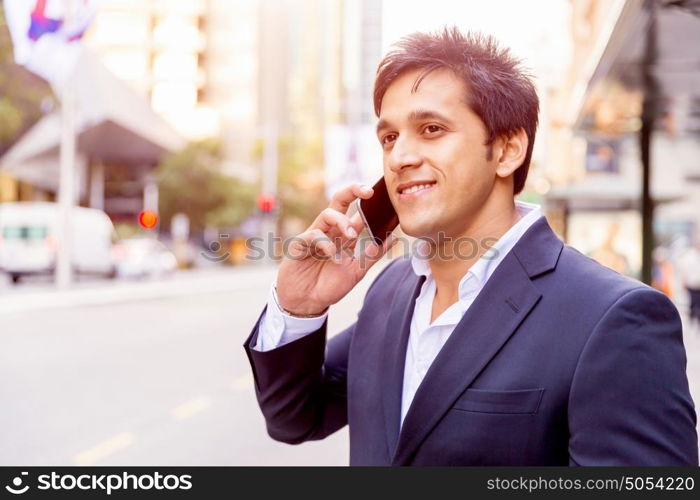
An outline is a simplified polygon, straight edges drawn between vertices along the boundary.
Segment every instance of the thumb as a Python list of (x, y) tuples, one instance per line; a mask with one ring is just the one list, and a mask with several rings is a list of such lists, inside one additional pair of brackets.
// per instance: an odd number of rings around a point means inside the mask
[(392, 234), (381, 245), (377, 245), (369, 239), (369, 244), (364, 247), (357, 261), (358, 266), (362, 276), (394, 246), (400, 239)]

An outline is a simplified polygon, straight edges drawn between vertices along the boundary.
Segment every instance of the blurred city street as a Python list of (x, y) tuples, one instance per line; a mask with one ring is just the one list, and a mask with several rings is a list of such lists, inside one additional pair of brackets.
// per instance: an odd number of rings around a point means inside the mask
[[(446, 216), (452, 236), (480, 236), (491, 203), (473, 204), (471, 188), (462, 190), (452, 180), (485, 173), (470, 161), (502, 161), (490, 151), (495, 141), (526, 137), (518, 151), (527, 151), (512, 175), (514, 201), (539, 207), (554, 233), (568, 245), (612, 270), (654, 287), (674, 301), (683, 318), (689, 385), (696, 404), (700, 404), (700, 324), (690, 325), (690, 313), (700, 316), (700, 5), (700, 0), (539, 0), (536, 7), (518, 0), (470, 1), (435, 0), (428, 9), (419, 0), (0, 0), (0, 398), (0, 465), (348, 465), (347, 428), (321, 442), (290, 446), (271, 440), (256, 400), (251, 370), (242, 346), (263, 308), (288, 241), (311, 230), (333, 233), (333, 209), (342, 206), (336, 194), (352, 185), (374, 186), (373, 207), (361, 208), (361, 190), (354, 186), (349, 218), (358, 210), (373, 235), (372, 220), (392, 221), (398, 236), (433, 234)], [(454, 52), (458, 64), (435, 64), (436, 54), (404, 102), (410, 103), (427, 73), (448, 68), (464, 80), (458, 93), (487, 135), (488, 154), (451, 153), (452, 135), (473, 129), (447, 126), (428, 105), (407, 107), (405, 128), (383, 98), (396, 81), (380, 74), (397, 41), (423, 40), (427, 32), (452, 44), (467, 38), (480, 54), (486, 40), (505, 65), (523, 73), (521, 102), (492, 113), (475, 102), (504, 104), (516, 94), (498, 85), (521, 81), (504, 77), (473, 87), (473, 76), (492, 73), (491, 63), (459, 76), (465, 51)], [(385, 258), (329, 313), (329, 336), (353, 323), (368, 287), (387, 262)], [(298, 311), (320, 311), (318, 295), (290, 279), (303, 293), (287, 307), (307, 301)], [(435, 199), (407, 215), (399, 210), (402, 199)], [(510, 176), (499, 173), (491, 193), (501, 193)], [(429, 217), (429, 228), (409, 230), (415, 219)], [(442, 287), (433, 312), (449, 302)], [(420, 67), (412, 64), (394, 74), (398, 78)], [(526, 121), (515, 116), (520, 109), (531, 109)], [(406, 178), (389, 182), (397, 170)]]
[[(7, 410), (0, 415), (3, 438), (0, 456), (1, 465), (328, 465), (347, 465), (347, 429), (323, 441), (294, 447), (272, 441), (265, 432), (264, 421), (255, 400), (251, 373), (242, 345), (265, 302), (276, 268), (263, 266), (256, 268), (230, 269), (180, 276), (160, 283), (142, 282), (125, 284), (121, 297), (111, 296), (112, 302), (94, 306), (85, 303), (102, 292), (97, 285), (71, 297), (74, 305), (40, 307), (35, 297), (43, 292), (23, 294), (35, 306), (20, 312), (0, 312), (3, 326), (0, 341), (0, 396)], [(330, 331), (335, 333), (352, 322), (365, 291), (383, 263), (379, 263), (347, 298), (333, 308), (330, 320)], [(56, 300), (68, 300), (58, 297), (69, 292), (52, 292)]]

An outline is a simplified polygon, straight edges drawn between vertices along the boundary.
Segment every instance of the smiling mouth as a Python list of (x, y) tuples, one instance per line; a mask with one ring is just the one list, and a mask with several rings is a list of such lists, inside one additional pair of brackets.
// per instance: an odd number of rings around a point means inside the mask
[(398, 191), (400, 195), (406, 195), (410, 194), (419, 193), (427, 190), (433, 187), (438, 182), (432, 181), (423, 182), (416, 184), (412, 184), (406, 187), (399, 187)]

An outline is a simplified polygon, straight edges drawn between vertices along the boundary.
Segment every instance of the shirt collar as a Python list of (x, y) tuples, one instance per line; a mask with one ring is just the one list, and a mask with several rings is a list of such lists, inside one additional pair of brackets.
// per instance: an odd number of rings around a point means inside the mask
[[(531, 225), (542, 216), (542, 211), (539, 205), (519, 201), (515, 201), (515, 206), (519, 216), (519, 220), (473, 264), (460, 281), (458, 291), (460, 298), (468, 294), (471, 287), (467, 286), (473, 279), (476, 285), (480, 287), (484, 286), (497, 267)], [(433, 278), (427, 257), (428, 253), (428, 245), (426, 241), (418, 239), (414, 252), (411, 257), (411, 263), (414, 273), (419, 276), (425, 276), (429, 279)]]

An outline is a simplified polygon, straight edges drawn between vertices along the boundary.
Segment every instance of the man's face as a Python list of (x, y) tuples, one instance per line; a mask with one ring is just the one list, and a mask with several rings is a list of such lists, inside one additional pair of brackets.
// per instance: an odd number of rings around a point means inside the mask
[[(489, 159), (489, 148), (486, 144), (487, 133), (483, 121), (466, 105), (466, 85), (450, 71), (441, 69), (431, 72), (424, 78), (415, 92), (410, 92), (420, 71), (411, 71), (402, 75), (391, 84), (383, 97), (378, 124), (378, 137), (383, 148), (384, 174), (390, 198), (397, 212), (403, 232), (411, 236), (436, 238), (440, 231), (454, 238), (461, 236), (475, 222), (480, 211), (484, 207), (496, 180), (496, 159)], [(406, 192), (405, 187), (423, 183), (416, 192)]]

